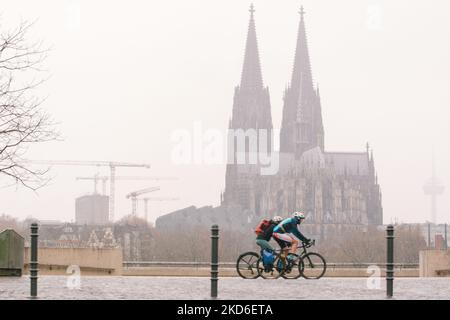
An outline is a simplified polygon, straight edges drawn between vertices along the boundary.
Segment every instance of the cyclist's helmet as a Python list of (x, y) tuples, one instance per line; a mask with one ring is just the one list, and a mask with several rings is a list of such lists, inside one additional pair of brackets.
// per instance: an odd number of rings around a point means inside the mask
[(272, 218), (272, 222), (273, 220), (275, 223), (279, 223), (284, 219), (280, 216), (275, 216)]
[(304, 213), (300, 212), (294, 212), (292, 215), (292, 217), (296, 219), (299, 223), (303, 221), (305, 218), (305, 217)]

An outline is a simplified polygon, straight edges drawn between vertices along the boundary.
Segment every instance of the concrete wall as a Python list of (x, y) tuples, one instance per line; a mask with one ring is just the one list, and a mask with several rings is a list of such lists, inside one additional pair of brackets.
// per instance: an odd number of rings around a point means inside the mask
[[(71, 265), (76, 265), (80, 267), (81, 275), (122, 275), (122, 265), (123, 261), (121, 248), (102, 249), (94, 248), (39, 248), (38, 254), (39, 266), (39, 274), (45, 275), (48, 274), (66, 274), (67, 267)], [(28, 273), (30, 257), (30, 248), (25, 248), (24, 260), (25, 262), (24, 273)]]
[(450, 251), (446, 250), (425, 250), (420, 252), (419, 259), (420, 277), (450, 276)]

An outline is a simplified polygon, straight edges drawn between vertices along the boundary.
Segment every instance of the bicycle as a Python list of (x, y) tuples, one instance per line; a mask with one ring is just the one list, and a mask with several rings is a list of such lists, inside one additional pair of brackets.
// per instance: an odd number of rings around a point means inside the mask
[(276, 279), (281, 276), (286, 279), (296, 279), (301, 276), (306, 279), (319, 279), (325, 274), (327, 266), (326, 261), (319, 253), (313, 252), (309, 252), (306, 250), (316, 244), (314, 240), (307, 244), (303, 243), (301, 247), (300, 245), (297, 250), (304, 250), (299, 254), (289, 254), (294, 258), (288, 259), (286, 257), (286, 253), (279, 249), (275, 251), (276, 256), (274, 262), (271, 266), (264, 266), (260, 255), (255, 252), (247, 252), (240, 255), (237, 261), (236, 266), (237, 271), (240, 276), (245, 279), (255, 279), (260, 276), (265, 279)]
[(302, 264), (299, 264), (299, 271), (305, 279), (319, 279), (325, 274), (327, 266), (326, 261), (319, 253), (313, 252), (308, 252), (307, 249), (316, 244), (314, 240), (307, 244), (303, 243), (298, 249), (299, 250), (303, 249), (303, 251), (300, 255), (301, 261), (302, 259)]
[(261, 255), (255, 252), (247, 252), (240, 255), (237, 260), (236, 264), (236, 268), (237, 272), (242, 278), (247, 279), (255, 279), (260, 276), (265, 279), (276, 279), (283, 275), (285, 271), (286, 262), (286, 258), (283, 254), (282, 250), (275, 250), (274, 253), (276, 255), (274, 260), (272, 264), (268, 266), (264, 266), (262, 260)]

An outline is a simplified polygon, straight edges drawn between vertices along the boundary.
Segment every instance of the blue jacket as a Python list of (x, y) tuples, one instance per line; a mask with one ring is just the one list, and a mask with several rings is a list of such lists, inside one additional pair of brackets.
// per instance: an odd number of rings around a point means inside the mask
[(307, 238), (298, 230), (298, 221), (294, 218), (288, 218), (279, 223), (274, 229), (273, 232), (276, 233), (290, 233), (297, 237), (297, 238), (303, 242), (307, 242)]

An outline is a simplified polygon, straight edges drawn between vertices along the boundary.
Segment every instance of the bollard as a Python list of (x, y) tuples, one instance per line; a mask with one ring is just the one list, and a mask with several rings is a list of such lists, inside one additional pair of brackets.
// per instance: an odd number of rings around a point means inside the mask
[(394, 270), (394, 226), (392, 225), (388, 225), (387, 228), (387, 236), (386, 234), (387, 242), (387, 257), (386, 270), (387, 298), (392, 298), (393, 294), (393, 290)]
[(218, 282), (218, 245), (219, 233), (219, 229), (218, 225), (213, 225), (211, 229), (211, 237), (212, 241), (211, 242), (212, 245), (211, 250), (211, 298), (213, 299), (217, 298), (218, 292), (217, 288)]
[(37, 291), (38, 269), (38, 225), (37, 223), (33, 223), (32, 225), (31, 223), (31, 244), (30, 267), (30, 279), (31, 285), (30, 289), (31, 299), (33, 299), (37, 298)]

